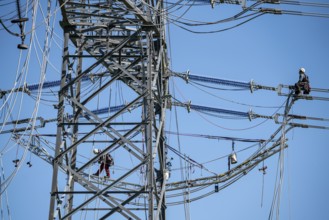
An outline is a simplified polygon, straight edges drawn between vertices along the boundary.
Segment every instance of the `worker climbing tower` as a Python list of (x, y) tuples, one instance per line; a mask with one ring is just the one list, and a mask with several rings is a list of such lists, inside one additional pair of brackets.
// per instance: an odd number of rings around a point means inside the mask
[[(148, 219), (165, 219), (165, 194), (163, 189), (168, 175), (166, 168), (164, 129), (165, 110), (169, 103), (168, 96), (168, 65), (162, 1), (134, 1), (130, 0), (114, 1), (59, 0), (61, 6), (62, 18), (61, 25), (64, 35), (60, 90), (58, 94), (56, 146), (53, 164), (53, 172), (50, 204), (49, 219), (76, 219), (73, 217), (84, 211), (89, 214), (97, 211), (98, 219), (105, 219), (112, 215), (117, 215), (127, 219), (141, 219), (137, 210), (145, 210)], [(106, 179), (92, 175), (91, 167), (103, 155), (107, 153), (115, 154), (120, 151), (120, 160), (132, 160), (134, 165)], [(119, 84), (124, 86), (129, 93), (125, 98), (125, 104), (113, 109), (111, 105), (111, 88)], [(99, 113), (94, 111), (96, 103), (110, 103), (108, 107), (110, 113), (105, 117), (99, 117)], [(96, 155), (90, 154), (96, 145), (90, 143), (101, 143), (102, 153)], [(93, 90), (84, 87), (84, 80), (91, 80), (98, 88)], [(137, 175), (142, 175), (143, 182), (134, 185), (130, 179)], [(134, 205), (134, 200), (139, 197), (145, 198), (144, 207)], [(100, 141), (100, 137), (107, 140)]]

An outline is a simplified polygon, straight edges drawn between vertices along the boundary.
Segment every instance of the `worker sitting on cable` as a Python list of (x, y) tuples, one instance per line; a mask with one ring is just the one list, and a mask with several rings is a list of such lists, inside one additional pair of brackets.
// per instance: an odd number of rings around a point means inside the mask
[[(106, 172), (107, 177), (110, 177), (110, 174), (109, 167), (114, 165), (114, 161), (112, 157), (112, 156), (108, 153), (99, 157), (98, 162), (100, 165), (99, 169), (98, 170), (94, 175), (96, 176), (100, 176), (98, 175), (103, 171), (104, 167)], [(93, 150), (94, 154), (100, 154), (102, 151), (99, 149), (95, 149)]]
[(309, 80), (308, 76), (305, 74), (305, 70), (304, 68), (300, 68), (299, 71), (299, 80), (295, 85), (295, 93), (296, 95), (300, 95), (303, 90), (303, 94), (309, 94), (311, 89), (310, 87)]

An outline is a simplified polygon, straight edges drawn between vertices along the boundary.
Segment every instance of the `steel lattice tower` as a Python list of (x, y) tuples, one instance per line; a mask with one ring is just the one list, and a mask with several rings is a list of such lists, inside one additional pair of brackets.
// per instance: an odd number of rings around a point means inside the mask
[[(168, 87), (168, 81), (171, 73), (168, 69), (168, 62), (165, 29), (165, 12), (162, 1), (139, 1), (123, 0), (119, 1), (101, 0), (88, 1), (84, 0), (59, 0), (63, 18), (61, 22), (64, 38), (62, 61), (61, 82), (59, 93), (56, 140), (55, 156), (45, 160), (53, 163), (53, 172), (50, 203), (49, 220), (58, 219), (75, 219), (83, 214), (85, 218), (107, 219), (119, 217), (125, 219), (166, 219), (166, 205), (175, 205), (193, 202), (220, 191), (241, 178), (263, 161), (288, 147), (284, 135), (296, 125), (285, 128), (289, 111), (295, 100), (289, 93), (283, 121), (268, 140), (260, 142), (259, 149), (238, 165), (220, 174), (213, 173), (209, 176), (186, 180), (182, 179), (167, 183), (170, 162), (166, 160), (167, 148), (164, 130), (166, 109), (174, 105), (190, 108), (190, 104), (172, 102)], [(91, 175), (95, 168), (94, 163), (107, 153), (116, 154), (115, 165), (119, 164), (116, 174), (109, 179)], [(121, 105), (112, 105), (112, 87), (117, 87)], [(94, 143), (101, 146), (103, 153), (95, 155), (91, 153), (94, 148)], [(185, 197), (187, 189), (193, 189), (193, 197)], [(211, 186), (216, 186), (203, 194), (198, 192)], [(106, 103), (108, 103), (106, 111), (100, 112)]]
[[(91, 212), (98, 211), (98, 219), (105, 219), (115, 214), (126, 219), (141, 219), (136, 210), (146, 210), (149, 219), (165, 219), (165, 192), (164, 188), (167, 174), (166, 165), (164, 130), (165, 110), (169, 106), (168, 83), (169, 75), (167, 69), (168, 63), (166, 47), (164, 20), (162, 16), (163, 2), (158, 0), (142, 2), (127, 0), (118, 1), (106, 0), (93, 1), (79, 0), (58, 0), (61, 6), (62, 16), (61, 26), (64, 34), (64, 39), (60, 89), (58, 105), (56, 144), (51, 193), (49, 219), (73, 219), (81, 211)], [(136, 162), (123, 172), (116, 173), (115, 177), (105, 181), (90, 177), (90, 167), (104, 154), (122, 150), (127, 153), (121, 157), (132, 158)], [(109, 87), (122, 83), (127, 89), (131, 91), (129, 97), (125, 97), (126, 103), (106, 117), (101, 118), (90, 109), (95, 109), (96, 101), (100, 99), (104, 102), (109, 99)], [(106, 137), (107, 142), (103, 142), (104, 147), (102, 153), (97, 155), (91, 155), (92, 148), (90, 143), (102, 135)], [(87, 78), (98, 83), (98, 88), (87, 93), (81, 80)], [(143, 169), (146, 180), (142, 183), (135, 183), (129, 180), (132, 175), (138, 175)], [(141, 207), (133, 201), (139, 197), (143, 197), (145, 206)], [(97, 207), (89, 208), (93, 203), (97, 203)]]

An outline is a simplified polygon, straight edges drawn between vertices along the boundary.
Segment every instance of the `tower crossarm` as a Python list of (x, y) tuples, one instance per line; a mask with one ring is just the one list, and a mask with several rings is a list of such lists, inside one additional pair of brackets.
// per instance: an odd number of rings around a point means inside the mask
[[(203, 186), (207, 186), (215, 184), (223, 184), (230, 183), (234, 182), (240, 178), (245, 175), (254, 168), (261, 162), (279, 152), (280, 152), (280, 141), (277, 141), (268, 148), (260, 151), (237, 166), (231, 169), (224, 173), (212, 176), (195, 179), (187, 181), (182, 181), (170, 183), (167, 183), (166, 187), (168, 192), (172, 191), (181, 190), (185, 188), (193, 188)], [(288, 147), (288, 144), (283, 147)]]

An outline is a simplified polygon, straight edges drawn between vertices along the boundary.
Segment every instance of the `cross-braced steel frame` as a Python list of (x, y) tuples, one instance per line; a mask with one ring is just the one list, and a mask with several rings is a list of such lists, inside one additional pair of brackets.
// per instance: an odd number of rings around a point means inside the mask
[[(168, 63), (165, 39), (164, 19), (162, 15), (163, 5), (162, 1), (100, 0), (94, 1), (88, 0), (58, 0), (61, 6), (62, 16), (61, 26), (64, 34), (64, 39), (60, 89), (58, 105), (56, 145), (53, 167), (49, 219), (73, 219), (82, 212), (97, 212), (98, 219), (105, 219), (113, 215), (121, 216), (125, 219), (142, 219), (139, 210), (144, 210), (148, 219), (165, 219), (165, 196), (166, 166), (164, 130), (165, 112), (168, 102), (168, 74), (167, 67)], [(103, 179), (90, 175), (90, 168), (103, 155), (107, 153), (115, 153), (115, 151), (127, 152), (121, 157), (133, 158), (134, 165), (126, 165), (124, 172), (117, 173), (115, 178)], [(104, 102), (109, 99), (109, 89), (118, 84), (122, 84), (126, 89), (131, 91), (125, 99), (125, 106), (114, 113), (102, 118), (91, 111), (99, 101)], [(100, 154), (92, 156), (91, 142), (101, 135), (108, 141)], [(141, 170), (145, 170), (142, 183), (134, 184), (129, 180), (134, 175), (140, 175)], [(86, 77), (98, 85), (92, 89), (85, 88), (81, 80)], [(136, 198), (144, 198), (143, 206), (135, 202)], [(103, 184), (98, 183), (103, 180)]]
[[(259, 149), (247, 159), (225, 173), (189, 180), (185, 180), (167, 183), (168, 175), (166, 156), (166, 147), (164, 131), (166, 109), (171, 105), (168, 84), (169, 77), (163, 5), (162, 1), (102, 0), (59, 0), (63, 18), (61, 22), (64, 38), (61, 80), (58, 105), (56, 144), (55, 154), (52, 160), (53, 168), (49, 220), (58, 219), (74, 219), (83, 215), (87, 218), (104, 219), (110, 218), (121, 219), (155, 219), (166, 220), (166, 206), (192, 202), (210, 195), (228, 186), (239, 179), (265, 159), (284, 150), (287, 146), (284, 135), (296, 125), (291, 125), (288, 129), (288, 113), (295, 100), (288, 99), (283, 123)], [(116, 154), (120, 157), (117, 161), (123, 165), (114, 177), (106, 178), (91, 175), (97, 161), (106, 153)], [(111, 90), (119, 84), (129, 93), (124, 95), (124, 103), (114, 110), (112, 105)], [(91, 110), (100, 104), (108, 102), (109, 114), (105, 117), (100, 117), (99, 112)], [(185, 198), (186, 189), (191, 189), (190, 194), (197, 193), (212, 185), (216, 187), (208, 192)], [(102, 144), (102, 152), (96, 155), (92, 154), (94, 143)], [(184, 200), (174, 200), (179, 197)], [(88, 79), (91, 83), (84, 83)]]

